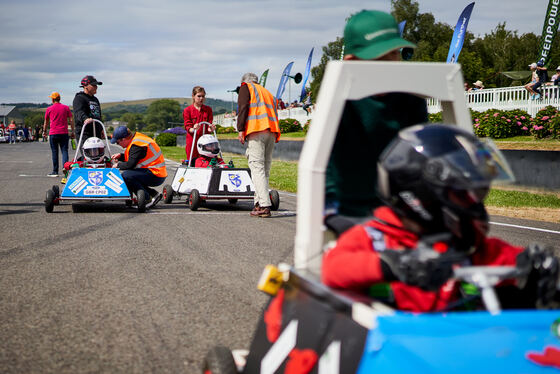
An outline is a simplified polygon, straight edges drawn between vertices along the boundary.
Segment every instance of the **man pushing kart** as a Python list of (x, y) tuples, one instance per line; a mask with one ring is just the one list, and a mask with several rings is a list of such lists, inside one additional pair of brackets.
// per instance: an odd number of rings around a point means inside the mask
[(124, 153), (114, 154), (111, 158), (113, 163), (113, 167), (119, 168), (126, 185), (130, 192), (137, 194), (139, 190), (144, 190), (146, 197), (150, 197), (146, 204), (146, 208), (153, 207), (162, 199), (163, 195), (152, 188), (163, 184), (167, 176), (165, 161), (161, 149), (153, 139), (145, 135), (138, 132), (132, 132), (125, 126), (119, 126), (114, 132), (111, 141), (112, 144), (117, 144), (125, 149)]
[(504, 308), (529, 308), (558, 306), (559, 295), (556, 288), (559, 274), (559, 262), (550, 250), (534, 245), (526, 249), (514, 246), (499, 239), (486, 237), (489, 227), (488, 216), (483, 202), (490, 188), (491, 182), (496, 179), (511, 179), (512, 175), (506, 161), (491, 143), (483, 143), (472, 134), (454, 126), (438, 125), (418, 125), (400, 131), (398, 136), (383, 152), (378, 162), (378, 184), (379, 198), (386, 204), (373, 210), (373, 219), (362, 225), (355, 226), (341, 235), (335, 246), (324, 255), (322, 267), (322, 280), (327, 286), (364, 291), (399, 309), (416, 312), (441, 311), (457, 304), (463, 290), (453, 276), (453, 268), (457, 266), (517, 266), (519, 278), (498, 283), (496, 291)]

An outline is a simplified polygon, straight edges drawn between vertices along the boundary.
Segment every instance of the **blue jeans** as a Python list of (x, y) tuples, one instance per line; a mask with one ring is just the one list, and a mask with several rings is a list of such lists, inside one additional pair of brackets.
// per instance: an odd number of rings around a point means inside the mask
[(69, 134), (57, 134), (55, 135), (50, 135), (49, 137), (50, 145), (52, 153), (52, 161), (53, 167), (52, 171), (54, 174), (58, 174), (59, 167), (58, 158), (58, 148), (60, 147), (62, 154), (62, 164), (64, 165), (68, 160), (68, 150)]
[(140, 190), (144, 190), (146, 194), (146, 199), (150, 196), (154, 197), (157, 193), (157, 191), (149, 187), (154, 187), (163, 184), (166, 178), (164, 177), (158, 177), (153, 174), (149, 169), (145, 168), (139, 168), (137, 169), (129, 169), (121, 171), (121, 174), (124, 180), (126, 185), (130, 192), (136, 194)]
[(15, 130), (10, 130), (9, 133), (9, 142), (11, 143), (15, 143), (16, 141), (16, 135)]

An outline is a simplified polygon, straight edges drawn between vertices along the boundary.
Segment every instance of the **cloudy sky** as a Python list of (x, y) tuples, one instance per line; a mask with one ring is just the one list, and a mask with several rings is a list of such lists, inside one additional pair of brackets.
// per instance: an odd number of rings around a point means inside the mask
[[(313, 65), (318, 63), (322, 54), (321, 47), (341, 36), (346, 17), (362, 9), (390, 10), (390, 0), (286, 0), (282, 1), (260, 0), (134, 0), (56, 1), (34, 0), (0, 1), (2, 33), (0, 40), (0, 103), (29, 102), (49, 102), (48, 94), (55, 90), (61, 93), (63, 103), (70, 105), (84, 75), (91, 74), (104, 83), (96, 94), (102, 102), (169, 97), (190, 97), (193, 85), (204, 85), (209, 97), (231, 100), (231, 94), (226, 91), (236, 87), (243, 73), (250, 71), (260, 74), (270, 67), (267, 87), (275, 94), (283, 69), (290, 61), (294, 61), (292, 73), (303, 72), (309, 51), (315, 46)], [(500, 22), (506, 21), (509, 29), (540, 34), (548, 0), (477, 0), (468, 29), (476, 35), (488, 33)], [(437, 20), (453, 25), (469, 0), (419, 0), (420, 12), (432, 12)], [(302, 87), (292, 83), (291, 95), (292, 101)]]

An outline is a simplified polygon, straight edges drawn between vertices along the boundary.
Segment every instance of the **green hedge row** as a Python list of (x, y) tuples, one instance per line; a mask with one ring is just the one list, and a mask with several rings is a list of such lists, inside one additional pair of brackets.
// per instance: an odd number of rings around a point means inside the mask
[[(554, 106), (547, 106), (538, 112), (533, 119), (526, 111), (520, 110), (504, 110), (490, 109), (481, 113), (470, 109), (474, 133), (480, 137), (488, 137), (496, 139), (500, 139), (523, 135), (531, 135), (538, 139), (549, 138), (560, 139), (560, 117), (559, 112)], [(429, 120), (434, 123), (442, 122), (442, 117), (441, 112), (429, 115)]]
[[(279, 125), (281, 133), (300, 132), (302, 131), (307, 132), (309, 126), (310, 120), (308, 120), (304, 126), (301, 125), (300, 122), (295, 119), (287, 118), (288, 119), (283, 119), (279, 121)], [(216, 133), (220, 134), (224, 134), (235, 133), (237, 132), (236, 128), (232, 127), (223, 127), (217, 124), (216, 129)]]

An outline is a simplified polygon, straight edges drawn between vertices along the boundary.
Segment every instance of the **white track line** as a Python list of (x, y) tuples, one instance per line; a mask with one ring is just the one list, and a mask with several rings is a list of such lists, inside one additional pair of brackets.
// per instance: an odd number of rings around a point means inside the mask
[(490, 222), (490, 224), (509, 227), (518, 228), (529, 230), (537, 231), (555, 234), (560, 234), (560, 231), (556, 231), (552, 230), (537, 228), (533, 227), (525, 226), (510, 224), (494, 222)]

